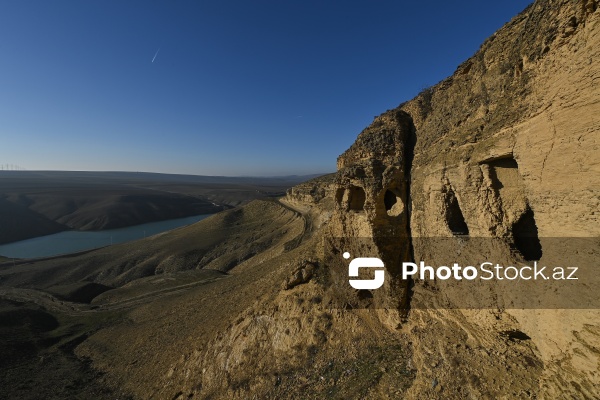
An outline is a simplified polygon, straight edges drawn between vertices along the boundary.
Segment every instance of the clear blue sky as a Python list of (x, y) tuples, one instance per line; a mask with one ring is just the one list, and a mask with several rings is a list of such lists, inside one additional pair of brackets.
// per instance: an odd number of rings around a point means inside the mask
[(335, 171), (335, 160), (375, 116), (415, 96), (421, 90), (452, 74), (458, 65), (473, 54), (488, 36), (525, 8), (529, 1), (415, 1), (175, 0), (163, 1), (5, 0), (0, 3), (0, 164), (12, 163), (28, 169), (148, 171), (208, 175), (272, 175), (304, 174)]

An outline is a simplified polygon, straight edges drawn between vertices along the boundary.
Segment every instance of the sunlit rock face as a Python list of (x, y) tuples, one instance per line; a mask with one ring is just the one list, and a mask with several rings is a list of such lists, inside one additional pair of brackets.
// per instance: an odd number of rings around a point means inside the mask
[[(600, 344), (599, 315), (597, 310), (544, 308), (543, 293), (532, 291), (521, 295), (541, 300), (539, 309), (512, 309), (500, 300), (516, 296), (491, 285), (490, 292), (499, 299), (496, 310), (458, 310), (464, 297), (477, 296), (448, 284), (401, 281), (398, 276), (399, 259), (427, 260), (438, 265), (453, 262), (457, 248), (432, 250), (419, 239), (441, 237), (463, 242), (476, 238), (494, 238), (495, 242), (471, 240), (473, 254), (514, 263), (563, 259), (567, 263), (587, 252), (589, 262), (598, 256), (594, 249), (559, 248), (546, 238), (593, 237), (600, 236), (600, 204), (599, 145), (600, 63), (595, 62), (600, 55), (600, 8), (597, 0), (570, 1), (536, 2), (484, 42), (476, 54), (457, 68), (453, 75), (404, 104), (377, 117), (339, 159), (335, 185), (335, 209), (330, 225), (331, 235), (345, 238), (338, 250), (354, 254), (371, 253), (384, 260), (391, 278), (382, 289), (373, 291), (373, 302), (386, 308), (387, 312), (379, 311), (381, 321), (391, 328), (407, 320), (414, 347), (414, 361), (420, 370), (408, 396), (437, 398), (441, 389), (447, 398), (499, 396), (528, 396), (531, 392), (545, 398), (570, 397), (597, 397), (600, 386), (598, 348)], [(435, 365), (461, 366), (470, 379), (457, 380)], [(528, 339), (503, 340), (502, 332), (521, 332)], [(408, 319), (401, 313), (388, 312), (391, 307), (399, 310), (411, 305)], [(363, 237), (370, 240), (356, 242), (351, 239)], [(509, 374), (502, 365), (511, 365)]]
[[(377, 257), (383, 260), (386, 266), (387, 277), (383, 288), (373, 292), (375, 309), (386, 309), (384, 320), (392, 326), (398, 325), (408, 304), (408, 282), (400, 279), (400, 263), (410, 259), (409, 207), (408, 208), (410, 171), (414, 141), (414, 129), (411, 118), (407, 113), (400, 111), (390, 111), (374, 119), (373, 123), (361, 133), (355, 143), (343, 154), (338, 158), (338, 172), (335, 179), (335, 208), (330, 225), (330, 236), (337, 238), (343, 238), (338, 245), (340, 254), (347, 251), (354, 257)], [(356, 296), (366, 295), (357, 291)]]

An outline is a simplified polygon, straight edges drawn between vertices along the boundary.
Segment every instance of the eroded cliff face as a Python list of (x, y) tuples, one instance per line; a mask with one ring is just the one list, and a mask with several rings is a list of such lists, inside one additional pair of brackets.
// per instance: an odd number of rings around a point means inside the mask
[[(410, 283), (397, 280), (397, 259), (428, 260), (433, 265), (448, 265), (456, 247), (435, 252), (423, 238), (493, 238), (499, 241), (471, 242), (471, 253), (508, 263), (554, 259), (573, 260), (579, 249), (553, 247), (550, 237), (598, 237), (600, 200), (600, 62), (600, 18), (597, 0), (536, 2), (486, 41), (473, 57), (461, 65), (453, 76), (428, 89), (414, 99), (376, 118), (372, 125), (360, 134), (355, 144), (339, 158), (336, 185), (336, 208), (330, 226), (332, 235), (373, 237), (379, 257), (391, 264), (392, 283), (405, 291)], [(490, 288), (498, 300), (494, 307), (465, 307), (463, 295), (449, 284), (415, 281), (409, 296), (411, 311), (405, 328), (412, 332), (417, 379), (409, 392), (409, 397), (520, 396), (594, 398), (600, 394), (599, 358), (600, 338), (600, 312), (590, 309), (559, 309), (541, 304), (518, 311), (503, 301), (501, 289)], [(407, 305), (403, 290), (387, 291), (382, 296), (396, 296), (399, 310)], [(412, 255), (402, 240), (387, 241), (394, 236), (410, 238)], [(588, 249), (591, 263), (598, 260), (597, 248)], [(530, 292), (510, 295), (536, 298), (544, 293)], [(506, 338), (506, 332), (520, 332), (522, 339)], [(382, 321), (388, 326), (394, 326), (389, 314)]]
[[(284, 203), (319, 221), (310, 244), (310, 257), (290, 264), (281, 290), (268, 299), (261, 299), (201, 352), (184, 359), (167, 375), (196, 377), (202, 365), (202, 392), (239, 398), (253, 394), (278, 397), (331, 396), (390, 398), (596, 398), (599, 393), (600, 312), (592, 309), (559, 309), (542, 304), (547, 292), (491, 285), (466, 291), (451, 282), (402, 280), (400, 262), (426, 259), (433, 265), (446, 265), (457, 251), (507, 264), (570, 257), (576, 249), (549, 245), (545, 237), (598, 237), (598, 213), (600, 194), (599, 158), (600, 108), (600, 15), (597, 0), (536, 2), (489, 39), (473, 57), (461, 65), (454, 75), (402, 105), (379, 116), (338, 159), (338, 171), (333, 180), (310, 182), (290, 190)], [(332, 280), (328, 256), (340, 260), (344, 251), (356, 256), (366, 253), (383, 259), (389, 276), (382, 288), (370, 292), (347, 290), (339, 303), (339, 282)], [(397, 365), (380, 356), (366, 358), (390, 348)], [(358, 373), (362, 361), (375, 375)], [(442, 237), (452, 242), (428, 242), (421, 239)], [(587, 261), (599, 259), (592, 248)], [(526, 301), (539, 298), (538, 308)], [(360, 390), (353, 390), (351, 382), (359, 383)]]
[[(386, 113), (376, 118), (373, 124), (362, 132), (351, 148), (338, 158), (338, 171), (335, 181), (335, 208), (326, 234), (334, 240), (326, 245), (324, 251), (330, 254), (339, 254), (338, 261), (344, 252), (357, 257), (362, 255), (377, 256), (385, 263), (388, 277), (381, 289), (368, 294), (360, 290), (355, 296), (372, 295), (375, 309), (382, 314), (382, 320), (391, 327), (397, 327), (406, 314), (409, 290), (408, 282), (401, 279), (401, 261), (410, 258), (410, 233), (408, 207), (410, 170), (414, 135), (414, 129), (410, 116), (403, 111), (395, 110)], [(346, 294), (348, 301), (352, 304), (352, 294)]]

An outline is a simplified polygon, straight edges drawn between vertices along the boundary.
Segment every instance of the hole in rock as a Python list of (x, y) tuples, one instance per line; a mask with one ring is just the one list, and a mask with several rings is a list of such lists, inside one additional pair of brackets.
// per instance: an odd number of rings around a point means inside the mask
[(336, 190), (335, 198), (338, 205), (341, 205), (342, 203), (343, 198), (344, 194), (344, 189), (342, 188), (340, 188)]
[(445, 210), (445, 216), (446, 222), (453, 235), (457, 236), (462, 235), (468, 235), (469, 233), (468, 227), (466, 223), (461, 209), (457, 199), (453, 191), (450, 189), (445, 196), (445, 201), (446, 205)]
[(397, 216), (401, 214), (404, 210), (404, 205), (401, 198), (396, 192), (396, 191), (392, 189), (387, 189), (384, 195), (384, 204), (386, 211), (389, 216)]
[(512, 229), (515, 247), (519, 251), (526, 261), (539, 261), (542, 256), (542, 249), (538, 234), (538, 230), (536, 224), (533, 210), (528, 206), (517, 222), (513, 225)]
[(390, 211), (392, 208), (397, 202), (396, 195), (388, 189), (385, 193), (384, 198), (384, 202), (386, 210), (386, 211)]
[(350, 210), (359, 211), (363, 210), (366, 197), (365, 193), (363, 188), (355, 186), (351, 186), (349, 190), (349, 206)]
[(539, 261), (542, 255), (542, 249), (538, 234), (538, 231), (533, 210), (529, 206), (525, 191), (523, 179), (518, 170), (518, 162), (511, 156), (510, 156), (486, 162), (491, 167), (489, 171), (493, 189), (497, 192), (502, 202), (503, 213), (508, 214), (513, 213), (519, 216), (518, 211), (524, 209), (517, 221), (513, 222), (511, 228), (514, 246), (520, 253), (526, 261)]

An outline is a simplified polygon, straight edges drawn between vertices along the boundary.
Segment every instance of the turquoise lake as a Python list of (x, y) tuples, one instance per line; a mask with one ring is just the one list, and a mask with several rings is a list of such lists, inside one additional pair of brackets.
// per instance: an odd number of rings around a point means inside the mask
[(149, 223), (117, 229), (98, 231), (67, 231), (54, 234), (6, 244), (0, 246), (0, 255), (11, 258), (34, 258), (47, 257), (78, 252), (106, 246), (140, 239), (180, 227), (192, 224), (208, 217), (213, 214), (206, 214), (182, 218)]

